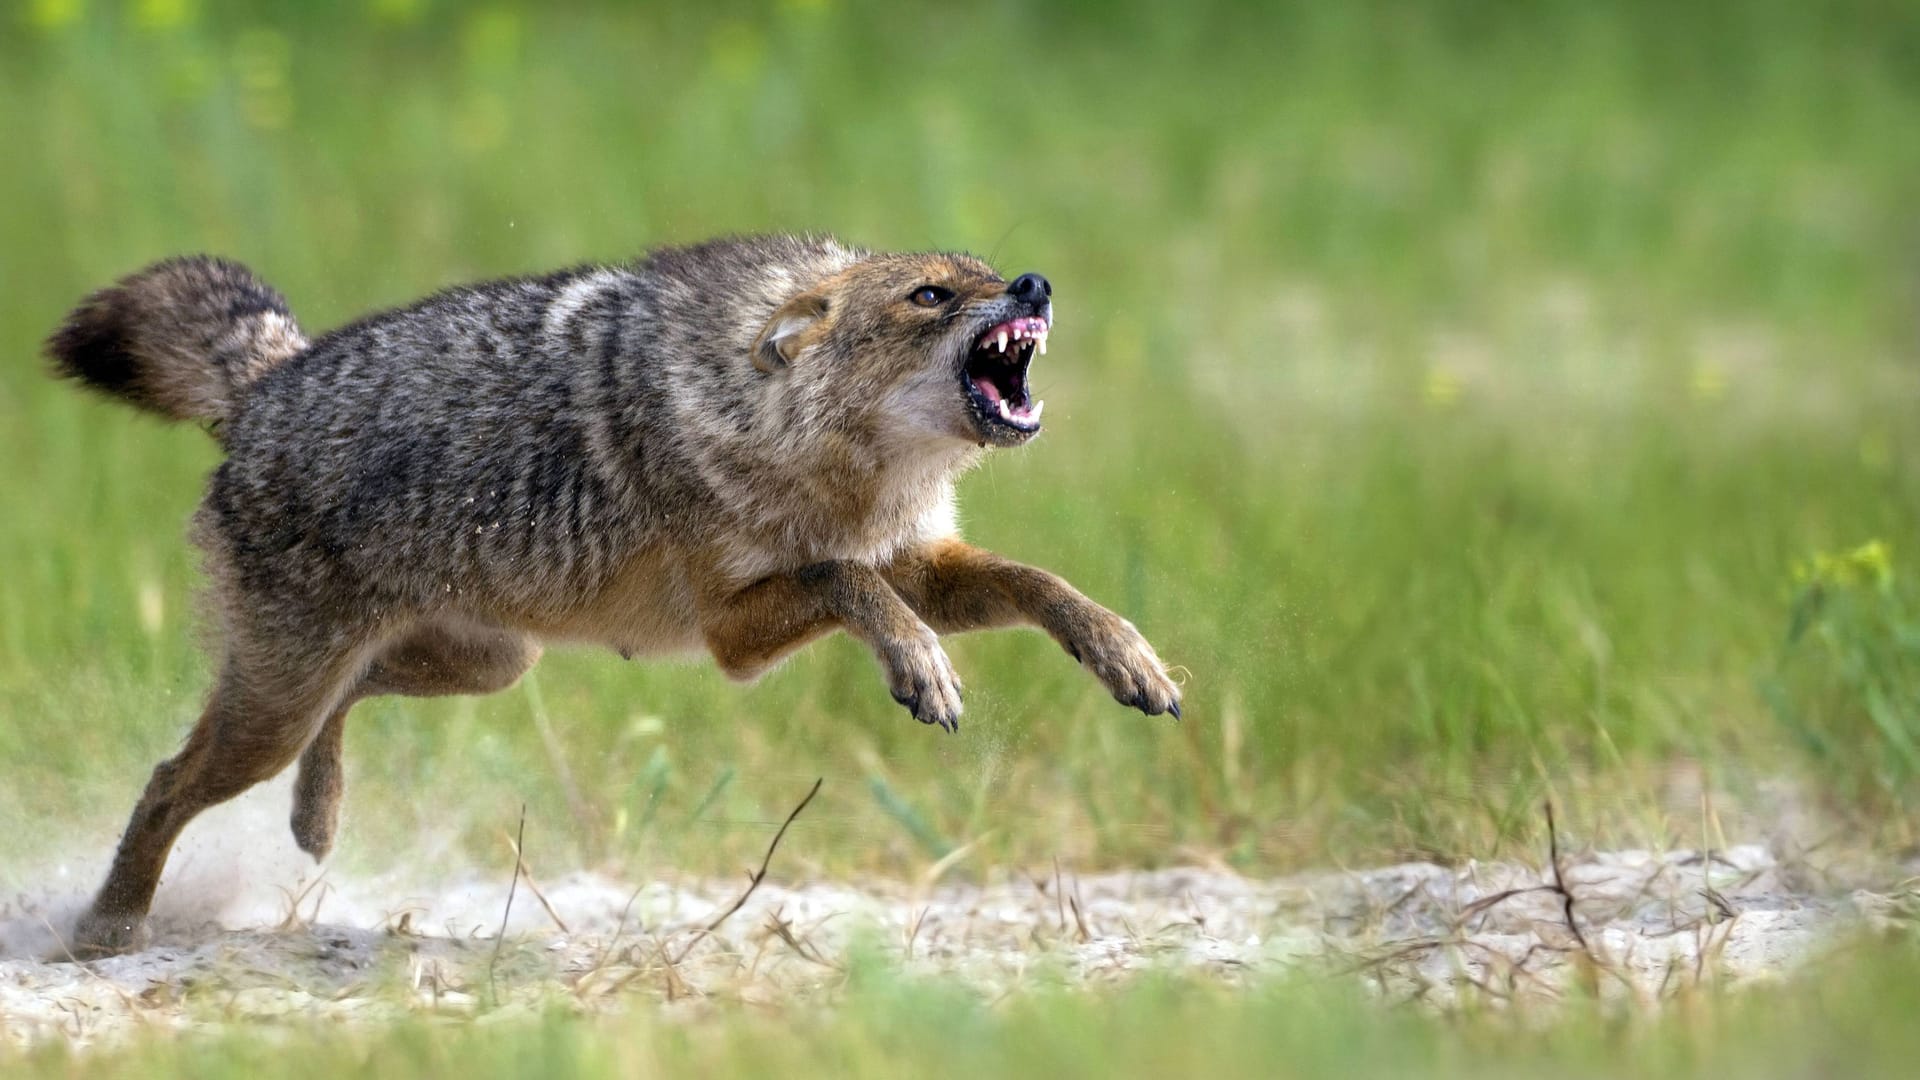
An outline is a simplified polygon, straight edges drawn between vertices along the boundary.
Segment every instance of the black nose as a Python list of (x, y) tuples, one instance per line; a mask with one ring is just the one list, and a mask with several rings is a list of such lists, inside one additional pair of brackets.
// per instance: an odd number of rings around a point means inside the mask
[(1015, 299), (1038, 307), (1047, 303), (1051, 295), (1051, 286), (1045, 277), (1036, 273), (1025, 273), (1018, 277), (1009, 287), (1008, 291)]

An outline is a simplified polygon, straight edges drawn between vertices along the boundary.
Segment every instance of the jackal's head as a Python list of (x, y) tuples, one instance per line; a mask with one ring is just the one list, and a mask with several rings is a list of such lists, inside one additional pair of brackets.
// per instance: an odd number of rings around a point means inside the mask
[(1051, 285), (1040, 274), (1026, 273), (1009, 282), (979, 259), (963, 254), (867, 254), (782, 303), (753, 344), (754, 364), (769, 374), (795, 376), (871, 422), (916, 437), (952, 438), (985, 446), (1015, 446), (1032, 439), (1040, 430), (1042, 403), (1032, 396), (1028, 375), (1034, 355), (1045, 351), (1052, 320)]

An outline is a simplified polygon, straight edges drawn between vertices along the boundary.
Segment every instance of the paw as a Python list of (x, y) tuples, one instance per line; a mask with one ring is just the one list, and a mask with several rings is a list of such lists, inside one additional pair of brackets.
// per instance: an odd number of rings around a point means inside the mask
[[(297, 845), (317, 862), (324, 861), (334, 844), (338, 829), (342, 791), (338, 759), (315, 759), (317, 750), (310, 746), (307, 757), (302, 759), (295, 787), (289, 824)], [(337, 755), (338, 749), (336, 745), (332, 751)]]
[(76, 922), (71, 950), (74, 957), (83, 960), (144, 950), (151, 942), (151, 930), (144, 915), (106, 912), (91, 909)]
[(1064, 643), (1068, 651), (1108, 688), (1117, 701), (1151, 716), (1169, 713), (1177, 720), (1181, 715), (1181, 696), (1179, 688), (1171, 681), (1163, 664), (1151, 646), (1130, 622), (1102, 609), (1086, 619)]
[(317, 862), (324, 861), (334, 844), (338, 822), (338, 802), (324, 803), (304, 797), (297, 792), (295, 806), (290, 818), (291, 831), (298, 847), (307, 853)]
[(936, 725), (950, 732), (957, 731), (962, 708), (960, 680), (932, 630), (923, 628), (920, 634), (887, 642), (879, 651), (893, 698), (908, 709), (920, 723)]

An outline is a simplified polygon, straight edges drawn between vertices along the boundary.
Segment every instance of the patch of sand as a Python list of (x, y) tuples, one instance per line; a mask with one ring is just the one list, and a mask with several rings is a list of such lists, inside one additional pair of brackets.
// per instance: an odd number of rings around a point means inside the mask
[(1053, 868), (922, 887), (886, 880), (798, 881), (785, 878), (777, 855), (769, 879), (711, 935), (701, 929), (740, 895), (743, 881), (629, 881), (582, 871), (519, 887), (504, 927), (510, 867), (443, 881), (409, 881), (399, 874), (358, 880), (318, 870), (286, 842), (284, 824), (256, 807), (286, 805), (273, 791), (244, 806), (218, 811), (180, 849), (155, 911), (156, 944), (142, 953), (79, 964), (62, 958), (60, 940), (94, 881), (94, 868), (52, 868), (39, 888), (0, 907), (0, 1035), (16, 1043), (114, 1041), (141, 1030), (185, 1030), (287, 1018), (377, 1022), (408, 1012), (544, 1008), (561, 999), (593, 1010), (651, 998), (672, 1010), (832, 999), (854, 949), (881, 949), (911, 972), (958, 977), (987, 996), (1038, 984), (1104, 983), (1153, 968), (1236, 982), (1299, 969), (1360, 980), (1386, 998), (1436, 1003), (1551, 1001), (1575, 984), (1606, 997), (1653, 1002), (1693, 985), (1782, 977), (1848, 927), (1916, 913), (1912, 895), (1818, 893), (1759, 844), (1710, 853), (1625, 851), (1564, 856), (1560, 870), (1500, 862), (1452, 868), (1420, 863), (1261, 880), (1200, 868), (1054, 876)]

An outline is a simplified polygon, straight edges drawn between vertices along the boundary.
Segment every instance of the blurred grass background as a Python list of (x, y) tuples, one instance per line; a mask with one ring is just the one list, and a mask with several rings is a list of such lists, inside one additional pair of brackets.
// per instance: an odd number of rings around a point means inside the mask
[(1076, 992), (1045, 986), (989, 1004), (947, 983), (906, 978), (876, 956), (855, 964), (828, 1017), (820, 1006), (711, 1012), (701, 1024), (679, 1022), (665, 1009), (607, 1017), (581, 1016), (560, 1003), (544, 1014), (520, 1005), (490, 1015), (510, 1022), (456, 1024), (420, 1014), (384, 1026), (289, 1022), (272, 1028), (79, 1052), (57, 1043), (28, 1056), (0, 1050), (22, 1080), (93, 1075), (202, 1080), (261, 1076), (329, 1079), (340, 1075), (502, 1077), (768, 1076), (893, 1078), (903, 1076), (1378, 1077), (1477, 1080), (1536, 1077), (1910, 1077), (1920, 1033), (1907, 1019), (1920, 1004), (1914, 943), (1910, 937), (1854, 951), (1839, 964), (1789, 985), (1770, 985), (1732, 996), (1706, 991), (1684, 993), (1659, 1015), (1604, 1008), (1577, 997), (1549, 1024), (1487, 1004), (1441, 1022), (1415, 1008), (1388, 1010), (1348, 989), (1304, 979), (1247, 989), (1147, 977), (1126, 987)]
[[(705, 4), (696, 9), (378, 0), (344, 4), (29, 0), (0, 22), (0, 606), (0, 856), (106, 850), (141, 783), (196, 716), (208, 669), (193, 639), (193, 560), (182, 533), (216, 449), (199, 431), (166, 428), (47, 380), (37, 344), (80, 294), (161, 255), (204, 249), (242, 259), (285, 292), (310, 332), (462, 280), (628, 257), (653, 244), (763, 229), (820, 229), (878, 247), (964, 247), (1056, 282), (1059, 333), (1037, 376), (1050, 430), (1032, 449), (998, 456), (962, 486), (970, 537), (1061, 573), (1134, 619), (1185, 674), (1188, 721), (1176, 726), (1123, 711), (1039, 635), (1000, 633), (950, 644), (970, 694), (964, 733), (947, 739), (901, 716), (858, 647), (829, 641), (744, 690), (699, 664), (627, 663), (601, 653), (555, 653), (522, 688), (485, 700), (364, 703), (350, 728), (344, 865), (378, 867), (422, 849), (496, 862), (520, 801), (530, 802), (537, 861), (733, 872), (817, 774), (828, 784), (782, 852), (799, 866), (908, 872), (969, 841), (975, 864), (1139, 865), (1212, 858), (1258, 872), (1415, 856), (1454, 860), (1540, 850), (1540, 801), (1552, 794), (1581, 843), (1702, 844), (1702, 794), (1764, 826), (1780, 777), (1894, 848), (1912, 844), (1920, 502), (1916, 293), (1920, 268), (1920, 14), (1904, 3), (1184, 4)], [(1892, 613), (1823, 628), (1825, 652), (1784, 653), (1795, 601), (1816, 587)], [(1885, 575), (1832, 571), (1873, 540)]]

